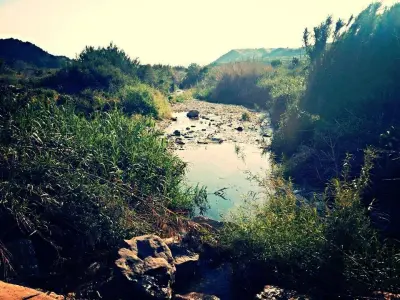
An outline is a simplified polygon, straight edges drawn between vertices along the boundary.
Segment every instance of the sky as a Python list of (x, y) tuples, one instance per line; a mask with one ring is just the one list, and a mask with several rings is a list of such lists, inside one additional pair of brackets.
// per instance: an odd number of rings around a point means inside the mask
[[(0, 38), (16, 38), (33, 43), (52, 54), (63, 55), (73, 58), (84, 49), (85, 45), (98, 46), (105, 46), (112, 42), (121, 48), (133, 58), (138, 57), (142, 63), (158, 63), (174, 65), (187, 65), (191, 63), (208, 64), (231, 49), (246, 48), (300, 47), (304, 28), (316, 26), (330, 14), (335, 18), (347, 19), (353, 14), (357, 14), (373, 0), (218, 0), (5, 0), (0, 0)], [(394, 0), (382, 0), (386, 5)]]

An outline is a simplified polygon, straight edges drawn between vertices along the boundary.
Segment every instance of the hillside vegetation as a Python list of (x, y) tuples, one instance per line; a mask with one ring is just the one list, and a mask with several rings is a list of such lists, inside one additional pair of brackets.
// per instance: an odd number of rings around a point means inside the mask
[(47, 68), (59, 68), (70, 61), (67, 57), (63, 56), (55, 56), (48, 53), (42, 49), (31, 43), (27, 42), (23, 42), (16, 39), (11, 38), (9, 39), (0, 39), (0, 61), (2, 61), (10, 66), (14, 69), (20, 70), (28, 67)]
[(276, 59), (285, 60), (289, 60), (296, 56), (300, 56), (305, 54), (303, 48), (260, 48), (258, 49), (235, 49), (231, 50), (214, 61), (211, 65), (216, 65), (221, 64), (248, 61), (269, 62)]

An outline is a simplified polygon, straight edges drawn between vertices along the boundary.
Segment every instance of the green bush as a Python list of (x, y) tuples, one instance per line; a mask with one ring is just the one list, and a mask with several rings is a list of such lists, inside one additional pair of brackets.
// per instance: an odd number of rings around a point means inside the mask
[(140, 114), (157, 116), (157, 109), (153, 97), (152, 90), (148, 87), (144, 85), (139, 85), (135, 86), (130, 86), (126, 87), (120, 92), (121, 102), (121, 106), (124, 112), (129, 115), (136, 114)]
[(140, 84), (133, 86), (127, 86), (120, 90), (118, 94), (120, 100), (120, 104), (122, 109), (126, 114), (130, 115), (135, 114), (139, 114), (152, 116), (156, 118), (160, 118), (169, 113), (169, 106), (168, 102), (163, 95), (162, 95), (155, 90), (146, 85), (142, 84)]
[(125, 85), (137, 82), (137, 77), (139, 61), (130, 59), (125, 52), (111, 43), (108, 47), (102, 48), (86, 47), (79, 55), (76, 59), (53, 75), (43, 79), (43, 85), (53, 88), (65, 93), (79, 93), (86, 89), (101, 90), (113, 93), (117, 91)]

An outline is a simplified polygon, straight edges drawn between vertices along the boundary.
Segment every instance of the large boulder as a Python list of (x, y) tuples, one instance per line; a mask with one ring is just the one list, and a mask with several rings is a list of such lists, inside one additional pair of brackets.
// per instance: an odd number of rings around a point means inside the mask
[(191, 119), (198, 119), (199, 117), (199, 111), (195, 110), (191, 110), (187, 113), (187, 117)]
[(126, 299), (132, 299), (139, 294), (141, 298), (158, 299), (172, 299), (172, 291), (171, 286), (174, 282), (176, 269), (174, 263), (174, 259), (169, 248), (161, 238), (155, 235), (146, 235), (144, 236), (136, 237), (129, 240), (124, 240), (128, 247), (119, 249), (118, 253), (120, 257), (116, 262), (117, 272), (121, 274), (124, 282), (124, 286), (130, 288), (131, 286), (131, 291), (122, 291), (126, 295)]

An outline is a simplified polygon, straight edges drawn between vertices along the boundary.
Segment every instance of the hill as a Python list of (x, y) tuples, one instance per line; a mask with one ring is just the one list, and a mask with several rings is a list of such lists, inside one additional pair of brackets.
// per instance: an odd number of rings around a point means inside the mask
[(254, 60), (261, 61), (269, 61), (275, 59), (280, 59), (284, 60), (286, 59), (290, 59), (295, 56), (299, 56), (304, 54), (304, 50), (301, 48), (261, 48), (257, 49), (234, 49), (230, 51), (223, 55), (213, 62), (213, 64), (218, 64), (229, 63), (233, 62)]
[(69, 58), (62, 56), (55, 56), (45, 51), (39, 47), (29, 42), (24, 42), (20, 40), (12, 38), (7, 39), (0, 39), (0, 60), (2, 60), (8, 65), (16, 68), (26, 66), (26, 65), (41, 68), (60, 68), (65, 62), (69, 61)]

